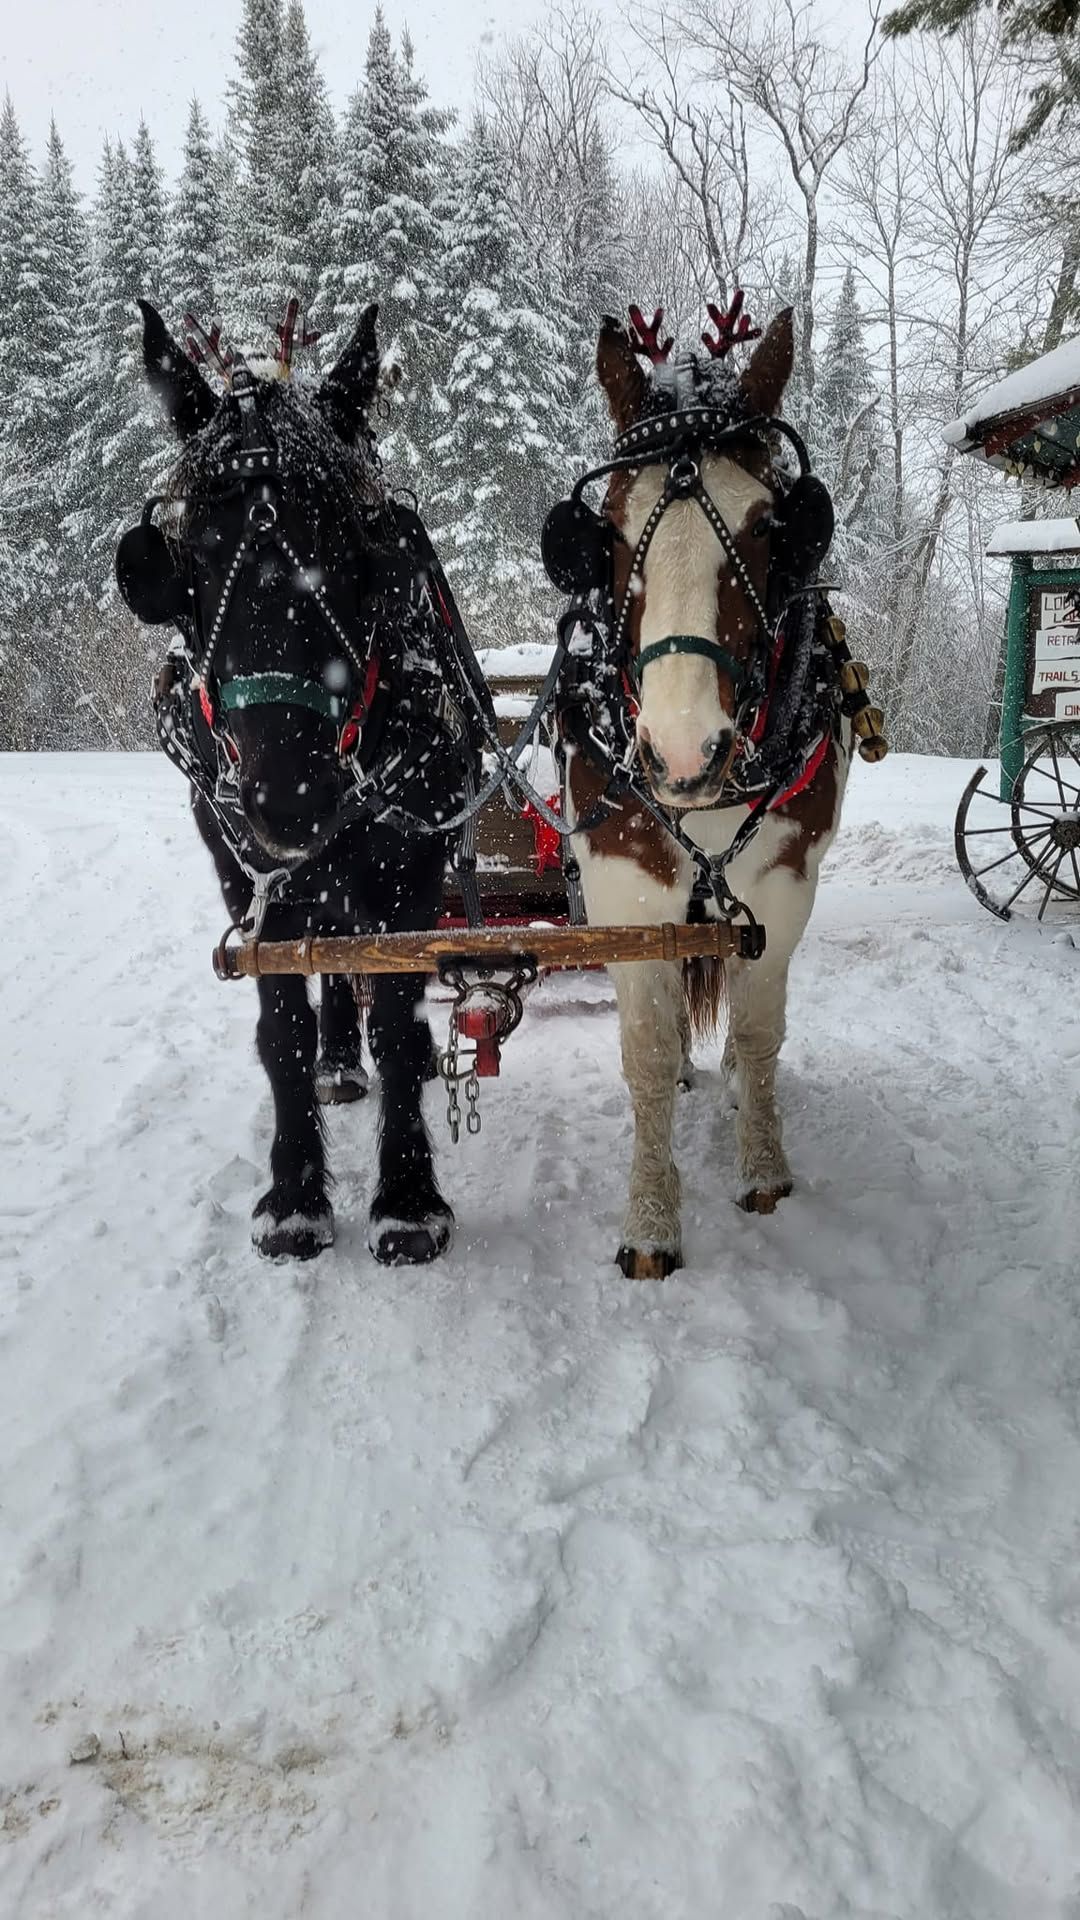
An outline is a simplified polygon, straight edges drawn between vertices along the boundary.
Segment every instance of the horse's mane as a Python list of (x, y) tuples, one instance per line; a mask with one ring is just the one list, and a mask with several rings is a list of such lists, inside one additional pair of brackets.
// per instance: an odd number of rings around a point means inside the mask
[[(279, 473), (284, 481), (314, 474), (325, 476), (330, 491), (361, 507), (379, 506), (386, 494), (373, 433), (365, 419), (352, 444), (347, 444), (333, 428), (320, 402), (318, 383), (295, 380), (260, 380), (256, 396), (257, 411), (278, 450)], [(165, 500), (189, 510), (220, 491), (219, 465), (240, 449), (241, 419), (239, 403), (229, 394), (225, 394), (209, 424), (187, 442), (165, 485)]]

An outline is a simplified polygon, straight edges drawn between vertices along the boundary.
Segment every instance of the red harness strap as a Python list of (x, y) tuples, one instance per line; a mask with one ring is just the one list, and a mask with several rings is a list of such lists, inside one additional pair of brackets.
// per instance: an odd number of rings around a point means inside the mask
[[(534, 841), (534, 865), (536, 874), (541, 875), (550, 869), (558, 869), (561, 864), (561, 838), (557, 830), (551, 826), (531, 803), (527, 802), (522, 810), (522, 816), (532, 824)], [(561, 813), (561, 795), (557, 792), (548, 797), (546, 803), (552, 812)]]
[(827, 731), (822, 737), (803, 770), (792, 784), (770, 804), (770, 812), (785, 804), (801, 792), (811, 783), (823, 762), (829, 747), (831, 736)]
[(359, 742), (361, 728), (370, 710), (378, 683), (379, 665), (378, 657), (374, 654), (368, 659), (363, 689), (360, 697), (354, 705), (350, 716), (342, 728), (338, 744), (339, 755), (344, 758), (354, 752)]

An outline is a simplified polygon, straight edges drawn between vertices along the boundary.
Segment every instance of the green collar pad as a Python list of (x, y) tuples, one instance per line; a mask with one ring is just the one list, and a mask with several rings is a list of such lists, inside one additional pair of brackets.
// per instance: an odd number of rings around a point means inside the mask
[(234, 678), (219, 684), (219, 697), (223, 709), (230, 711), (268, 704), (285, 704), (305, 707), (336, 723), (342, 719), (345, 709), (345, 700), (326, 689), (322, 684), (301, 676), (283, 672), (266, 672)]

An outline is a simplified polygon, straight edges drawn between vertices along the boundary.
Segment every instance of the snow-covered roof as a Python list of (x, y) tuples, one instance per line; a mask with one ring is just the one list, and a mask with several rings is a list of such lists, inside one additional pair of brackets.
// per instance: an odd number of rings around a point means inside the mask
[(1071, 486), (1080, 481), (1080, 337), (1063, 343), (997, 383), (976, 399), (960, 418), (949, 423), (943, 430), (944, 441), (961, 452), (972, 452), (1013, 473), (1055, 485)]
[(986, 548), (987, 555), (998, 556), (1033, 553), (1080, 553), (1080, 520), (1069, 518), (1040, 519), (1005, 522), (996, 528)]
[(551, 665), (553, 646), (531, 643), (521, 643), (506, 647), (492, 647), (479, 650), (477, 656), (482, 671), (487, 679), (525, 679), (542, 678)]

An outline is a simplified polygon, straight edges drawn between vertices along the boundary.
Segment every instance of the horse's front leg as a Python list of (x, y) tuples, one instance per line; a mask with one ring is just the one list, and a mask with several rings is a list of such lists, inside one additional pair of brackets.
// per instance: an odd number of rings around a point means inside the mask
[(352, 977), (345, 975), (326, 975), (322, 982), (319, 1015), (319, 1043), (316, 1064), (316, 1092), (322, 1104), (346, 1104), (361, 1098), (368, 1089), (368, 1077), (363, 1065), (360, 1017)]
[(432, 1046), (430, 1029), (422, 1011), (424, 977), (417, 975), (376, 975), (368, 1034), (381, 1085), (378, 1187), (370, 1206), (369, 1246), (379, 1260), (388, 1264), (422, 1263), (434, 1258), (449, 1245), (454, 1215), (436, 1185), (430, 1141), (422, 1112), (422, 1089), (429, 1072)]
[(665, 962), (610, 965), (619, 1008), (623, 1069), (633, 1104), (635, 1135), (628, 1202), (617, 1260), (624, 1274), (635, 1279), (663, 1278), (681, 1266), (680, 1181), (671, 1148), (676, 1086), (683, 1059), (682, 1028), (683, 989), (681, 967)]
[(776, 869), (745, 890), (748, 903), (768, 930), (765, 954), (755, 961), (731, 959), (725, 963), (730, 1025), (725, 1061), (733, 1054), (736, 1102), (737, 1198), (744, 1210), (769, 1214), (792, 1189), (792, 1176), (782, 1143), (782, 1125), (775, 1094), (776, 1065), (785, 1034), (789, 962), (808, 921), (816, 884), (784, 869)]
[(303, 1259), (313, 1257), (333, 1241), (333, 1217), (328, 1195), (321, 1117), (315, 1091), (316, 1017), (310, 1004), (304, 980), (290, 977), (259, 978), (260, 1013), (257, 1032), (258, 1053), (273, 1088), (275, 1128), (270, 1158), (272, 1185), (255, 1206), (253, 1240), (259, 1251), (269, 1256), (289, 1255)]
[[(681, 1265), (680, 1185), (671, 1147), (676, 1086), (684, 1061), (687, 1024), (681, 966), (665, 962), (637, 962), (610, 965), (619, 1011), (623, 1070), (634, 1110), (635, 1138), (628, 1202), (617, 1262), (629, 1278), (663, 1278)], [(691, 881), (690, 864), (655, 823), (639, 814), (615, 816), (594, 834), (583, 836), (579, 856), (588, 922), (592, 926), (629, 924), (652, 927), (685, 920)], [(571, 794), (571, 806), (585, 805)]]

